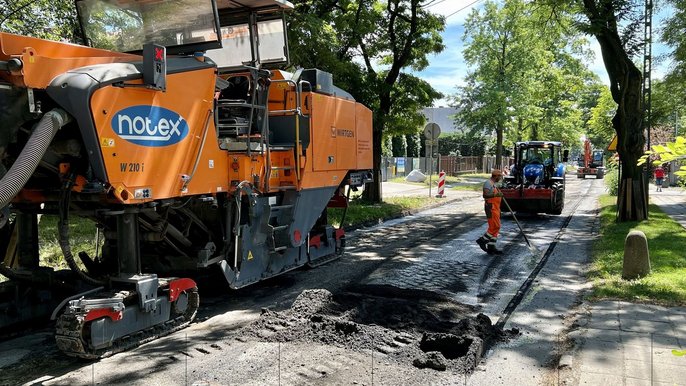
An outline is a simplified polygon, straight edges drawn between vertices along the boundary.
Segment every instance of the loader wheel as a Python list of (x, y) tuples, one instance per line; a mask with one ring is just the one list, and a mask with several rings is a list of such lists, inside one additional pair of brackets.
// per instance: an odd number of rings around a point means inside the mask
[(558, 199), (553, 203), (553, 207), (551, 212), (550, 213), (554, 215), (559, 215), (562, 213), (564, 206), (564, 192), (561, 193), (563, 194), (559, 194), (559, 199)]
[(556, 204), (551, 212), (551, 214), (555, 215), (559, 215), (561, 214), (563, 209), (563, 205), (561, 204)]

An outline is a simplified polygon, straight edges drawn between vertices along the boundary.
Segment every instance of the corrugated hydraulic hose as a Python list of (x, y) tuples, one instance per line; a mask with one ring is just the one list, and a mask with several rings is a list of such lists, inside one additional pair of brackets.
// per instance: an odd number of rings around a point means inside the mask
[[(64, 111), (60, 109), (54, 109), (44, 115), (37, 125), (27, 143), (22, 150), (19, 156), (8, 171), (4, 174), (0, 180), (0, 210), (4, 209), (24, 186), (34, 172), (46, 151), (57, 131), (70, 120), (69, 115)], [(0, 273), (10, 278), (17, 278), (10, 269), (0, 264)]]
[(42, 117), (20, 154), (11, 167), (0, 181), (0, 209), (8, 205), (11, 201), (25, 185), (37, 167), (56, 133), (63, 126), (70, 121), (70, 117), (66, 112), (60, 109), (53, 109)]

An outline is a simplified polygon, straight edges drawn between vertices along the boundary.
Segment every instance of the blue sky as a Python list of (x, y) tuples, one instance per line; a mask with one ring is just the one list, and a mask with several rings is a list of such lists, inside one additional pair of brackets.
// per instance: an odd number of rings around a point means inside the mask
[[(446, 47), (442, 53), (430, 56), (430, 66), (424, 70), (416, 74), (428, 82), (436, 89), (447, 96), (456, 93), (456, 86), (463, 84), (467, 71), (467, 67), (462, 56), (463, 45), (462, 38), (464, 31), (464, 22), (472, 9), (476, 8), (480, 9), (485, 1), (478, 1), (474, 6), (475, 0), (437, 0), (427, 9), (435, 13), (448, 16), (446, 28), (442, 35)], [(666, 52), (666, 48), (658, 42), (658, 32), (659, 22), (667, 11), (663, 11), (654, 16), (653, 43), (653, 79), (661, 78), (669, 63), (658, 63), (655, 59), (658, 55)], [(590, 47), (595, 54), (595, 59), (586, 65), (599, 76), (602, 82), (609, 85), (608, 77), (602, 61), (599, 47), (594, 37), (588, 37)], [(436, 101), (435, 106), (447, 106), (449, 102), (445, 99)]]

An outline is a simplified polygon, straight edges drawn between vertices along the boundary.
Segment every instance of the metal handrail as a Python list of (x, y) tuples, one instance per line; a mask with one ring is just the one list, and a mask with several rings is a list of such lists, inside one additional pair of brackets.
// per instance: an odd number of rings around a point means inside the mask
[(303, 117), (309, 117), (309, 115), (302, 114), (302, 97), (302, 88), (303, 84), (308, 84), (311, 88), (311, 83), (307, 81), (302, 80), (297, 83), (291, 79), (281, 79), (277, 80), (273, 80), (272, 83), (287, 83), (291, 85), (295, 88), (296, 94), (296, 106), (294, 109), (274, 110), (269, 112), (270, 115), (285, 114), (298, 114)]
[(187, 177), (183, 179), (183, 184), (181, 188), (181, 192), (185, 193), (198, 168), (199, 162), (203, 152), (207, 136), (209, 125), (210, 120), (213, 115), (214, 111), (213, 109), (209, 109), (207, 118), (204, 126), (203, 135), (193, 168), (191, 172)]
[[(296, 83), (293, 79), (280, 79), (278, 80), (273, 80), (272, 83), (285, 83), (294, 87), (296, 94), (296, 107), (293, 109), (289, 109), (269, 111), (269, 116), (280, 114), (290, 114), (295, 115), (295, 168), (297, 181), (301, 181), (300, 168), (300, 152), (301, 154), (300, 145), (300, 117), (305, 117), (309, 118), (309, 115), (302, 114), (302, 88), (304, 84), (309, 85), (311, 90), (311, 83), (307, 81), (303, 80)], [(267, 177), (269, 178), (271, 173), (267, 171)]]

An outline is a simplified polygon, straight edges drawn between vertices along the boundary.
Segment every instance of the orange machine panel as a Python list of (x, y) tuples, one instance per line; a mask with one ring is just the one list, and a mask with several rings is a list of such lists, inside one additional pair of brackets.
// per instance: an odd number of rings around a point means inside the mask
[(373, 118), (371, 110), (361, 104), (357, 103), (355, 116), (356, 124), (357, 157), (357, 169), (373, 169), (373, 148), (372, 144), (373, 138), (372, 128)]
[(90, 65), (108, 63), (128, 61), (141, 58), (138, 56), (64, 43), (5, 33), (0, 33), (0, 60), (6, 60), (12, 57), (20, 57), (23, 63), (23, 83), (28, 87), (45, 89), (55, 77), (73, 69)]
[(337, 151), (336, 168), (346, 170), (353, 170), (357, 169), (357, 160), (355, 156), (356, 152), (356, 114), (355, 102), (343, 99), (336, 99), (336, 112), (334, 133), (335, 137)]
[(218, 148), (213, 118), (211, 114), (215, 80), (214, 70), (212, 68), (167, 75), (167, 92), (155, 91), (142, 88), (109, 86), (95, 91), (91, 101), (93, 115), (109, 182), (115, 190), (115, 194), (124, 202), (166, 198), (189, 194), (206, 194), (228, 190), (228, 153)]
[(336, 120), (337, 104), (335, 98), (320, 94), (314, 94), (312, 99), (311, 118), (311, 147), (313, 152), (312, 171), (317, 171), (338, 170), (337, 163)]

